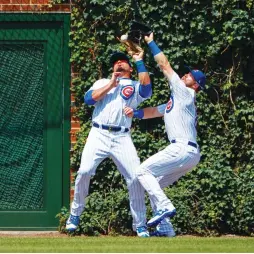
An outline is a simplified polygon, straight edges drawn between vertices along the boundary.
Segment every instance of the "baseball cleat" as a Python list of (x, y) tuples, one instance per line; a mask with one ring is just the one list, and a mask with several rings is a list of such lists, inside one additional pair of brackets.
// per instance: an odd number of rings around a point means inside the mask
[(76, 230), (79, 224), (80, 219), (79, 216), (70, 215), (66, 223), (66, 230), (70, 232), (72, 232)]
[(176, 235), (172, 224), (167, 217), (166, 219), (165, 217), (164, 221), (163, 221), (156, 226), (156, 230), (155, 231), (150, 233), (150, 236), (161, 237), (175, 237)]
[(150, 237), (149, 232), (147, 229), (148, 228), (144, 226), (142, 227), (137, 227), (136, 231), (138, 236), (141, 237), (145, 238), (146, 237)]
[(173, 217), (175, 215), (176, 211), (176, 209), (170, 210), (167, 209), (163, 210), (158, 210), (153, 218), (150, 219), (147, 224), (149, 226), (157, 226), (164, 218), (169, 217)]

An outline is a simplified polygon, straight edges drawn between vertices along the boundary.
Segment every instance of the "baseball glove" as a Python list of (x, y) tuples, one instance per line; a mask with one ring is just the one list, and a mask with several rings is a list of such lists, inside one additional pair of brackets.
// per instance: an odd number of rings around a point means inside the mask
[(120, 42), (124, 44), (129, 55), (132, 56), (135, 54), (139, 54), (139, 53), (143, 52), (143, 50), (140, 45), (141, 43), (142, 38), (146, 35), (148, 35), (153, 32), (151, 30), (147, 25), (146, 25), (136, 21), (132, 21), (131, 25), (130, 26), (130, 31), (126, 34), (122, 35), (120, 39)]
[(141, 54), (139, 53), (143, 52), (143, 50), (140, 45), (134, 42), (133, 41), (131, 37), (130, 38), (129, 34), (126, 34), (121, 36), (120, 41), (125, 47), (129, 55), (132, 56), (135, 54)]
[(133, 34), (133, 36), (135, 36), (139, 35), (139, 37), (148, 36), (152, 33), (152, 32), (151, 28), (147, 25), (140, 22), (134, 20), (134, 22), (133, 20), (130, 26), (130, 30)]

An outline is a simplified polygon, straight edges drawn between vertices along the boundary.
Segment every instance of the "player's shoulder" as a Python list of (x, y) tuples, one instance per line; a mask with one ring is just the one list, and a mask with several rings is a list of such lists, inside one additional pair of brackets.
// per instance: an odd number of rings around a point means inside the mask
[(176, 72), (174, 72), (169, 80), (170, 87), (175, 96), (176, 96), (184, 100), (193, 98), (193, 93), (191, 92), (195, 90), (192, 89), (187, 87), (184, 82), (179, 76)]
[(100, 79), (94, 82), (94, 84), (102, 84), (107, 83), (111, 80), (107, 78), (103, 78), (101, 79)]
[(183, 91), (185, 91), (182, 95), (182, 96), (177, 98), (177, 101), (181, 103), (182, 105), (189, 106), (195, 106), (195, 99), (196, 95), (194, 90), (188, 87), (185, 87), (187, 88)]
[(101, 79), (100, 79), (94, 82), (93, 87), (93, 89), (97, 89), (102, 87), (108, 84), (110, 80), (111, 79), (103, 78)]
[(196, 91), (195, 93), (194, 89), (187, 87), (186, 88), (189, 93), (192, 100), (195, 100), (196, 95)]

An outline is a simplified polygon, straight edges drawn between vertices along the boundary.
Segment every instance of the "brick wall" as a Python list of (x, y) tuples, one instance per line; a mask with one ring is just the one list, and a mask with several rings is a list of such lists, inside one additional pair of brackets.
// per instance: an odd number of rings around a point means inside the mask
[[(71, 130), (70, 134), (71, 138), (71, 154), (72, 156), (73, 148), (76, 142), (76, 138), (77, 132), (81, 131), (80, 130), (80, 124), (79, 120), (75, 115), (77, 109), (75, 105), (75, 94), (71, 93)], [(71, 187), (70, 192), (70, 197), (72, 201), (74, 194), (74, 177), (76, 172), (72, 167), (70, 170)], [(78, 73), (75, 73), (72, 69), (72, 77), (70, 78), (74, 79)], [(73, 86), (73, 84), (70, 85)]]
[(71, 10), (71, 1), (66, 0), (66, 4), (59, 4), (53, 5), (51, 4), (51, 0), (0, 0), (0, 13), (3, 12), (70, 12)]
[[(47, 13), (52, 12), (56, 13), (58, 12), (65, 13), (63, 12), (70, 13), (71, 11), (72, 0), (65, 0), (65, 4), (57, 4), (53, 5), (51, 0), (0, 0), (0, 13), (27, 13)], [(75, 107), (75, 98), (74, 94), (71, 94), (71, 128), (70, 135), (71, 147), (71, 151), (76, 142), (76, 134), (80, 129), (80, 125), (79, 120), (74, 116), (76, 108)], [(75, 171), (71, 168), (70, 173), (71, 184), (74, 182), (74, 177)], [(70, 192), (70, 196), (72, 200), (74, 191), (73, 183)], [(74, 75), (72, 72), (72, 78)]]

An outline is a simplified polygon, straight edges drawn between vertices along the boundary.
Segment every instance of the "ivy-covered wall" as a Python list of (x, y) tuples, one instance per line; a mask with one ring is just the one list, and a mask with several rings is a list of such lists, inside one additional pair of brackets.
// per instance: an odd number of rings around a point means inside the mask
[[(109, 0), (78, 0), (72, 11), (71, 56), (74, 72), (78, 72), (79, 76), (73, 80), (73, 89), (76, 95), (78, 110), (77, 114), (81, 121), (82, 125), (72, 160), (72, 166), (78, 170), (81, 153), (91, 126), (91, 117), (93, 108), (83, 104), (83, 95), (97, 79), (110, 76), (111, 71), (108, 61), (110, 53), (115, 50), (125, 50), (116, 38), (128, 30), (129, 23), (140, 10), (143, 21), (150, 25), (154, 32), (156, 42), (168, 57), (174, 69), (181, 75), (185, 72), (184, 63), (207, 72), (208, 88), (205, 93), (198, 93), (197, 100), (199, 118), (198, 129), (198, 142), (201, 148), (202, 157), (198, 166), (172, 186), (167, 188), (166, 192), (177, 208), (177, 215), (171, 220), (178, 233), (208, 235), (231, 234), (254, 235), (254, 148), (253, 139), (254, 105), (254, 0), (142, 0), (138, 1), (140, 8), (135, 10), (135, 1)], [(82, 222), (77, 233), (96, 234), (131, 234), (131, 220), (125, 183), (112, 161), (106, 160), (100, 165), (92, 182), (86, 209), (82, 216)], [(146, 120), (140, 121), (136, 119), (133, 121), (132, 136), (142, 162), (169, 144), (162, 119)], [(157, 67), (147, 47), (143, 45), (145, 52), (145, 61), (153, 81), (153, 96), (140, 107), (153, 106), (167, 102), (169, 98), (169, 92), (167, 82)], [(69, 207), (60, 213), (60, 230), (63, 230)], [(149, 218), (152, 210), (148, 208)]]

